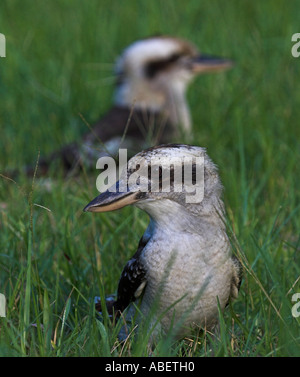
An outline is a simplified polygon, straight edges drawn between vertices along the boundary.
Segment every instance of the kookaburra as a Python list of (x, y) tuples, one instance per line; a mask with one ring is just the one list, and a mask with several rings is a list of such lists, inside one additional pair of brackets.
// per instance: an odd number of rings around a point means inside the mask
[[(196, 326), (211, 328), (218, 322), (218, 307), (223, 310), (230, 299), (237, 297), (240, 283), (240, 269), (238, 260), (232, 256), (230, 243), (226, 232), (224, 218), (224, 206), (221, 198), (222, 188), (217, 168), (208, 156), (204, 148), (177, 144), (169, 144), (151, 148), (137, 154), (130, 159), (113, 190), (107, 190), (98, 196), (85, 207), (83, 211), (96, 212), (103, 212), (115, 210), (131, 204), (145, 211), (150, 216), (150, 223), (139, 243), (137, 251), (125, 266), (119, 281), (116, 300), (106, 302), (110, 314), (115, 313), (126, 312), (128, 318), (134, 314), (135, 307), (132, 303), (141, 300), (139, 309), (142, 317), (148, 317), (156, 305), (156, 310), (152, 319), (152, 325), (159, 319), (159, 324), (154, 333), (161, 331), (166, 334), (173, 325), (177, 338), (190, 334), (190, 329)], [(198, 190), (198, 197), (192, 194)]]
[(67, 171), (81, 164), (87, 168), (94, 167), (97, 160), (103, 154), (116, 154), (119, 148), (127, 148), (129, 153), (133, 155), (143, 148), (164, 143), (178, 141), (179, 135), (184, 135), (185, 140), (190, 139), (192, 130), (190, 113), (186, 98), (186, 91), (189, 83), (199, 74), (220, 71), (231, 67), (232, 62), (227, 59), (213, 57), (200, 53), (192, 43), (182, 39), (165, 36), (158, 36), (136, 41), (126, 48), (118, 59), (115, 66), (116, 82), (113, 107), (93, 126), (91, 131), (84, 135), (82, 139), (66, 146), (56, 152), (49, 158), (40, 160), (40, 168), (47, 170), (49, 163), (54, 160), (60, 159)]

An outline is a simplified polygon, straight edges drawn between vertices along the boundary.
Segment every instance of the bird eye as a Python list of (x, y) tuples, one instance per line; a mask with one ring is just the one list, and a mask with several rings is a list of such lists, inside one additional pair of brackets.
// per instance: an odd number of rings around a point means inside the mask
[(178, 53), (173, 54), (167, 58), (150, 62), (145, 66), (145, 73), (146, 77), (150, 78), (150, 79), (157, 75), (158, 73), (163, 71), (167, 69), (173, 64), (181, 58), (182, 54)]
[(175, 62), (181, 58), (183, 56), (179, 53), (176, 53), (172, 55), (169, 59), (169, 63), (171, 63)]

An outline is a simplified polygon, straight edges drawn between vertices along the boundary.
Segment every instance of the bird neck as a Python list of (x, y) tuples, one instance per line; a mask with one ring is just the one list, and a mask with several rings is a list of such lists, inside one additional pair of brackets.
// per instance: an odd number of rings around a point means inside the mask
[(151, 219), (151, 228), (159, 229), (164, 232), (169, 233), (173, 233), (177, 235), (181, 233), (199, 234), (203, 233), (203, 229), (208, 228), (213, 228), (224, 229), (224, 224), (220, 214), (222, 214), (222, 209), (210, 211), (209, 214), (199, 208), (199, 212), (192, 212), (182, 205), (169, 199), (161, 199), (163, 200), (136, 203), (136, 206), (148, 213)]
[(190, 111), (186, 99), (186, 86), (179, 82), (180, 83), (174, 83), (168, 87), (165, 104), (165, 110), (168, 114), (170, 118), (172, 123), (180, 126), (183, 132), (187, 133), (187, 134), (191, 132), (191, 120)]
[(137, 82), (131, 81), (123, 81), (122, 84), (117, 87), (115, 94), (115, 104), (119, 106), (125, 106), (130, 108), (133, 106), (137, 109), (142, 109), (149, 110), (155, 112), (159, 112), (163, 110), (164, 106), (165, 99), (163, 95), (154, 91), (149, 89), (146, 83)]
[(132, 106), (136, 109), (162, 113), (168, 117), (170, 121), (175, 127), (180, 126), (184, 132), (191, 132), (191, 118), (189, 108), (186, 99), (186, 85), (180, 83), (170, 84), (161, 88), (152, 88), (150, 84), (146, 83), (124, 81), (117, 89), (115, 95), (115, 104), (119, 106), (125, 106), (131, 108)]

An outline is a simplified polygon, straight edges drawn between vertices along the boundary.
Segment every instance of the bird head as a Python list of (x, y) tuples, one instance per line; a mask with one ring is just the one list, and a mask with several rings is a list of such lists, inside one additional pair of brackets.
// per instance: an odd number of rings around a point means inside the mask
[(196, 47), (188, 41), (182, 39), (164, 36), (159, 36), (140, 40), (135, 42), (125, 49), (123, 53), (118, 60), (116, 66), (117, 81), (116, 100), (117, 105), (132, 106), (149, 109), (156, 111), (166, 110), (173, 123), (182, 123), (186, 128), (190, 127), (188, 117), (187, 110), (183, 109), (181, 114), (176, 113), (185, 102), (185, 92), (188, 85), (194, 77), (200, 74), (225, 70), (232, 66), (232, 61), (200, 53)]
[(85, 207), (83, 211), (96, 212), (112, 211), (128, 205), (134, 205), (142, 209), (149, 214), (151, 218), (158, 221), (163, 220), (169, 221), (176, 220), (180, 221), (179, 213), (197, 216), (211, 214), (216, 208), (222, 211), (222, 203), (220, 199), (222, 188), (216, 167), (206, 153), (205, 149), (200, 147), (178, 144), (171, 144), (150, 148), (137, 154), (129, 160), (127, 165), (123, 170), (119, 180), (112, 190), (108, 190), (100, 194)]

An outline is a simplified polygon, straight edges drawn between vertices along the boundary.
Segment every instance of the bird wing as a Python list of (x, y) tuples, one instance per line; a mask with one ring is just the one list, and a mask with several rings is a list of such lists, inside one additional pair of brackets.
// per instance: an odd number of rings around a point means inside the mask
[(241, 283), (242, 279), (242, 265), (238, 259), (234, 256), (232, 256), (233, 268), (233, 272), (231, 282), (230, 296), (227, 305), (228, 305), (230, 299), (232, 300), (237, 298)]
[(173, 128), (168, 119), (168, 118), (159, 112), (142, 109), (119, 106), (116, 105), (109, 110), (98, 122), (94, 124), (92, 130), (83, 137), (83, 141), (92, 143), (97, 142), (98, 146), (100, 141), (104, 143), (109, 140), (116, 137), (129, 137), (133, 139), (145, 142), (148, 142), (152, 145), (155, 140), (155, 143), (161, 143), (163, 135), (170, 137), (170, 134), (173, 130)]
[[(81, 140), (66, 145), (47, 156), (40, 159), (38, 175), (43, 176), (47, 175), (51, 166), (56, 162), (62, 166), (66, 174), (71, 172), (74, 173), (78, 172), (83, 166), (88, 169), (95, 166), (97, 160), (103, 152), (115, 153), (110, 152), (107, 143), (112, 142), (116, 150), (120, 148), (126, 148), (130, 157), (140, 151), (141, 146), (160, 144), (169, 141), (173, 128), (167, 117), (160, 113), (148, 110), (118, 106), (114, 106), (97, 122), (92, 126), (90, 131), (83, 135)], [(26, 175), (32, 176), (35, 170), (35, 165), (25, 167)], [(122, 139), (122, 144), (119, 143)]]
[[(139, 243), (138, 248), (136, 252), (133, 256), (127, 263), (124, 268), (120, 278), (118, 288), (116, 301), (113, 296), (109, 296), (106, 300), (106, 306), (108, 314), (112, 319), (115, 316), (119, 317), (121, 312), (125, 310), (127, 306), (141, 295), (147, 283), (146, 274), (146, 270), (142, 263), (141, 258), (140, 258), (143, 250), (151, 237), (145, 232)], [(101, 302), (97, 299), (95, 306), (95, 308), (98, 312), (102, 313), (102, 309)]]
[(123, 311), (130, 303), (139, 297), (142, 293), (147, 283), (146, 274), (146, 270), (141, 260), (141, 255), (144, 248), (149, 241), (149, 237), (143, 236), (140, 241), (136, 252), (133, 257), (129, 260), (125, 266), (121, 275), (118, 287), (117, 299), (114, 305), (115, 310)]

